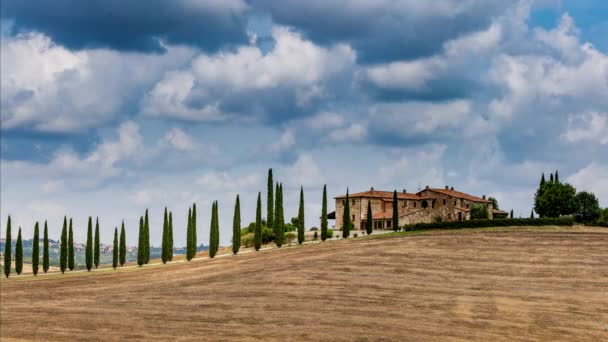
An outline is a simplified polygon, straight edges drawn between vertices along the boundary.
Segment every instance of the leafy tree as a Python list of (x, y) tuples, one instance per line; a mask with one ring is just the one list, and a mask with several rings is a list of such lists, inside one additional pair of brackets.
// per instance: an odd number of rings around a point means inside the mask
[(392, 227), (394, 231), (398, 231), (399, 229), (398, 216), (399, 218), (398, 211), (398, 202), (397, 191), (395, 190), (393, 194), (393, 198), (392, 215)]
[(256, 252), (257, 250), (258, 252), (261, 247), (262, 241), (262, 228), (261, 207), (261, 193), (258, 193), (258, 196), (256, 210), (256, 219), (254, 235), (254, 245)]
[(92, 217), (89, 217), (88, 224), (87, 236), (86, 247), (86, 259), (85, 257), (87, 271), (90, 271), (92, 267), (93, 261), (93, 253), (92, 222)]
[(141, 267), (144, 263), (145, 265), (145, 234), (144, 221), (143, 217), (140, 217), (139, 228), (138, 250), (138, 256), (137, 260), (138, 264)]
[(597, 198), (594, 194), (589, 192), (584, 191), (576, 194), (574, 199), (576, 208), (575, 217), (578, 222), (588, 223), (597, 220), (600, 216), (600, 208), (599, 203)]
[(118, 235), (118, 230), (116, 226), (115, 228), (113, 244), (113, 262), (112, 264), (114, 269), (116, 269), (118, 265), (119, 250)]
[(168, 236), (168, 254), (167, 256), (170, 262), (173, 258), (173, 250), (174, 246), (173, 237), (173, 231), (172, 216), (172, 212), (169, 212), (169, 217)]
[(498, 202), (497, 202), (496, 198), (492, 197), (489, 197), (488, 199), (491, 203), (492, 201), (493, 207), (494, 209), (499, 210)]
[(186, 257), (189, 262), (192, 258), (192, 217), (191, 208), (189, 208), (188, 213), (187, 232), (187, 236)]
[(33, 240), (32, 245), (32, 270), (34, 275), (36, 276), (38, 272), (39, 268), (39, 226), (37, 221), (35, 224)]
[(62, 273), (63, 274), (67, 268), (67, 251), (68, 253), (67, 244), (67, 218), (68, 217), (64, 216), (63, 228), (62, 229), (60, 243), (60, 269)]
[(94, 248), (94, 260), (95, 268), (99, 268), (98, 267), (100, 263), (100, 246), (99, 225), (99, 221), (97, 216), (96, 221), (95, 234), (94, 243), (95, 241)]
[(4, 273), (7, 278), (9, 277), (11, 269), (11, 253), (12, 255), (11, 246), (11, 240), (12, 242), (11, 233), (11, 218), (9, 214), (8, 219), (6, 231), (5, 245), (4, 256)]
[(150, 243), (149, 226), (148, 209), (146, 209), (144, 221), (144, 244), (143, 249), (144, 247), (144, 264), (148, 264), (150, 260)]
[(371, 205), (371, 201), (368, 200), (367, 211), (366, 228), (366, 232), (368, 235), (372, 234), (373, 226), (373, 217)]
[(192, 236), (191, 239), (191, 258), (195, 257), (197, 253), (197, 218), (196, 209), (196, 205), (194, 202), (192, 212), (192, 223), (191, 232)]
[(126, 236), (124, 224), (124, 220), (123, 220), (121, 225), (120, 244), (119, 259), (121, 267), (125, 264), (126, 260)]
[(168, 218), (167, 209), (165, 206), (164, 214), (163, 231), (162, 238), (161, 259), (163, 263), (166, 263), (168, 259), (167, 253), (168, 239)]
[(604, 208), (603, 210), (602, 208), (600, 215), (600, 219), (605, 222), (608, 222), (608, 208)]
[(510, 217), (511, 219), (514, 218), (514, 213), (513, 208), (510, 212)]
[(70, 218), (69, 223), (68, 244), (68, 268), (70, 271), (74, 270), (75, 266), (75, 265), (74, 244), (72, 218)]
[(214, 258), (218, 250), (219, 246), (219, 233), (218, 210), (218, 205), (217, 201), (214, 201), (212, 207), (212, 211), (210, 229), (210, 236), (209, 257)]
[(352, 225), (350, 213), (350, 205), (349, 192), (347, 188), (347, 191), (343, 215), (343, 221), (342, 234), (343, 238), (348, 238), (350, 235), (350, 230)]
[(19, 227), (17, 240), (16, 244), (15, 255), (15, 269), (17, 274), (19, 275), (22, 273), (23, 265), (23, 248), (21, 232), (21, 227)]
[(470, 213), (470, 218), (474, 220), (475, 219), (488, 219), (488, 214), (487, 205), (485, 204), (476, 203), (471, 206)]
[(304, 208), (304, 198), (303, 187), (301, 187), (300, 196), (299, 208), (298, 215), (298, 225), (297, 227), (298, 231), (298, 235), (297, 237), (299, 245), (303, 243), (305, 238), (305, 230), (304, 215), (305, 217)]
[(278, 247), (282, 246), (284, 242), (284, 224), (283, 199), (282, 184), (279, 184), (278, 189), (276, 194), (275, 207), (275, 223), (274, 221), (275, 229), (275, 242)]
[(43, 272), (45, 273), (48, 271), (49, 267), (49, 246), (48, 229), (47, 222), (45, 219), (43, 238)]
[(267, 195), (267, 216), (266, 220), (268, 228), (273, 229), (274, 215), (274, 202), (273, 185), (274, 187), (272, 168), (270, 168), (268, 172)]
[(570, 215), (575, 213), (576, 209), (575, 195), (577, 190), (569, 184), (550, 182), (538, 189), (535, 198), (534, 211), (541, 217), (558, 217), (562, 215)]
[(239, 195), (237, 194), (235, 205), (233, 221), (233, 227), (232, 248), (233, 254), (237, 254), (240, 248), (241, 241), (240, 214), (240, 204)]
[(324, 185), (323, 192), (322, 204), (321, 223), (321, 240), (324, 241), (327, 239), (328, 222), (327, 213), (327, 196), (326, 185)]

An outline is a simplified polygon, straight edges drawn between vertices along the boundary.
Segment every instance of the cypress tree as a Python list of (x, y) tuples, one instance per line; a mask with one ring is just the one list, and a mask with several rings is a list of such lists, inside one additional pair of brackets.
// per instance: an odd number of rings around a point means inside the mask
[(15, 269), (17, 274), (19, 275), (22, 273), (23, 265), (23, 249), (21, 231), (21, 227), (19, 227), (17, 240), (16, 244), (15, 255)]
[(233, 227), (232, 248), (233, 254), (237, 254), (240, 248), (241, 241), (240, 214), (240, 204), (239, 195), (237, 194), (235, 205), (233, 221)]
[(186, 245), (187, 243), (186, 250), (186, 257), (189, 262), (192, 258), (192, 225), (191, 208), (189, 208), (188, 213), (187, 232), (187, 236)]
[(7, 278), (9, 277), (11, 269), (11, 253), (12, 255), (11, 246), (11, 238), (11, 219), (9, 214), (8, 219), (6, 231), (5, 245), (4, 256), (4, 273)]
[(168, 244), (168, 220), (167, 209), (166, 206), (164, 211), (163, 232), (162, 236), (161, 255), (161, 260), (164, 264), (167, 262), (168, 258), (167, 248)]
[(74, 244), (73, 234), (72, 219), (73, 218), (70, 218), (69, 222), (68, 243), (68, 268), (70, 271), (74, 270), (75, 266)]
[(558, 172), (556, 169), (555, 174), (554, 181), (555, 183), (559, 183), (559, 177)]
[(543, 171), (540, 183), (540, 187), (541, 187), (546, 184), (544, 173)]
[(37, 275), (39, 268), (39, 225), (37, 221), (35, 224), (33, 240), (32, 247), (32, 271), (35, 276)]
[(143, 217), (140, 217), (139, 229), (138, 250), (138, 258), (137, 262), (140, 267), (145, 263), (145, 255), (144, 257), (145, 251), (144, 247), (145, 241), (145, 237), (144, 224)]
[(43, 272), (46, 274), (49, 268), (49, 248), (48, 229), (47, 222), (45, 219), (43, 238)]
[(90, 271), (92, 267), (93, 261), (93, 251), (92, 222), (92, 217), (89, 216), (88, 223), (87, 235), (86, 248), (85, 258), (87, 271)]
[(327, 207), (327, 198), (326, 185), (324, 185), (323, 192), (322, 203), (321, 224), (321, 240), (324, 241), (327, 239), (328, 228)]
[(63, 274), (67, 268), (67, 218), (68, 217), (64, 216), (64, 220), (60, 241), (60, 269), (62, 273)]
[(192, 226), (191, 230), (192, 238), (192, 251), (191, 258), (192, 258), (196, 257), (197, 251), (197, 220), (196, 209), (196, 205), (197, 204), (193, 203), (192, 216)]
[(121, 225), (120, 244), (120, 249), (119, 253), (120, 265), (122, 266), (125, 264), (126, 260), (126, 236), (124, 224), (124, 220), (123, 220)]
[(373, 226), (373, 217), (371, 205), (371, 201), (369, 200), (368, 199), (367, 211), (366, 228), (366, 232), (368, 235), (372, 234)]
[(113, 244), (113, 262), (112, 264), (114, 269), (116, 269), (118, 264), (119, 249), (118, 236), (118, 231), (116, 226), (115, 229)]
[(350, 209), (350, 205), (349, 192), (347, 188), (347, 191), (343, 215), (343, 223), (342, 232), (343, 238), (348, 238), (350, 235), (351, 224)]
[(211, 223), (210, 232), (210, 238), (209, 257), (213, 259), (218, 250), (219, 246), (219, 234), (218, 211), (218, 205), (217, 201), (214, 201), (212, 207)]
[(273, 188), (274, 186), (272, 169), (271, 167), (268, 172), (267, 195), (267, 227), (271, 229), (272, 230), (273, 229), (274, 215), (274, 199)]
[(275, 227), (275, 242), (278, 247), (282, 247), (284, 240), (284, 221), (283, 204), (282, 195), (283, 197), (282, 188), (282, 184), (279, 184), (276, 195), (275, 202), (275, 213), (274, 211), (275, 219), (274, 223)]
[(530, 218), (533, 219), (534, 217), (534, 212), (532, 209), (531, 212)]
[(100, 263), (100, 246), (99, 225), (99, 221), (97, 216), (96, 221), (95, 233), (94, 244), (94, 260), (95, 268), (97, 269)]
[(301, 185), (300, 198), (298, 216), (298, 243), (301, 244), (304, 242), (305, 236), (305, 227), (304, 200), (303, 188)]
[(168, 236), (168, 252), (167, 256), (169, 261), (172, 261), (173, 257), (173, 250), (174, 246), (173, 239), (173, 233), (172, 216), (172, 212), (169, 212), (169, 217)]
[(550, 178), (549, 183), (554, 183), (554, 179), (553, 174), (550, 174)]
[(513, 208), (510, 213), (510, 218), (514, 218), (514, 215)]
[(393, 199), (392, 218), (392, 227), (394, 231), (398, 231), (399, 230), (398, 215), (398, 202), (397, 191), (395, 190), (393, 194)]
[(256, 210), (256, 221), (254, 235), (254, 245), (256, 252), (257, 250), (258, 252), (261, 247), (262, 239), (262, 234), (261, 203), (261, 194), (259, 191), (258, 196)]
[(144, 263), (148, 265), (150, 258), (150, 241), (149, 228), (148, 209), (146, 209), (144, 223), (144, 232), (145, 230), (144, 238)]

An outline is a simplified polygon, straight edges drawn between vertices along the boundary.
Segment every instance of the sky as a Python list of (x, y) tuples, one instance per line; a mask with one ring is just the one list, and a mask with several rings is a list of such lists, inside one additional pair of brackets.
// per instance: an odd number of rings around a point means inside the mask
[(74, 218), (75, 241), (85, 241), (87, 216), (99, 217), (102, 243), (111, 243), (114, 229), (124, 219), (129, 245), (136, 245), (139, 218), (149, 207), (152, 244), (161, 244), (163, 207), (173, 211), (175, 244), (184, 246), (188, 206), (197, 202), (199, 238), (207, 245), (212, 201), (219, 200), (221, 244), (230, 243), (234, 201), (239, 193), (243, 224), (254, 221), (257, 194), (261, 190), (265, 207), (267, 169), (273, 168), (275, 180), (283, 182), (286, 219), (296, 216), (300, 185), (305, 191), (306, 227), (319, 226), (323, 184), (327, 184), (331, 212), (334, 196), (370, 189), (417, 191), (424, 187), (452, 186), (463, 192), (496, 197), (502, 210), (514, 210), (516, 216), (528, 217), (540, 176), (559, 170), (560, 179), (597, 195), (602, 206), (608, 206), (608, 2), (601, 0), (539, 0), (337, 1), (315, 0), (163, 0), (148, 2), (109, 0), (70, 1), (1, 1), (0, 98), (0, 211), (3, 229), (9, 213), (26, 238), (32, 235), (35, 221), (48, 220), (50, 237), (58, 240), (64, 214)]

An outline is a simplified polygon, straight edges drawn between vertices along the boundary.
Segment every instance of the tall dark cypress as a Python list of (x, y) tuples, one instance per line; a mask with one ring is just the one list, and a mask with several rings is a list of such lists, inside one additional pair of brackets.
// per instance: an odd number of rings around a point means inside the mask
[(367, 210), (366, 225), (366, 232), (368, 235), (372, 234), (373, 228), (373, 215), (372, 211), (371, 202), (372, 201), (368, 200)]
[(19, 275), (22, 273), (23, 267), (23, 249), (21, 231), (21, 227), (19, 227), (17, 240), (16, 244), (15, 255), (15, 269), (17, 274)]
[(237, 194), (235, 205), (233, 220), (233, 229), (232, 244), (232, 248), (233, 254), (237, 254), (240, 248), (241, 241), (240, 214), (240, 204), (239, 195)]
[(144, 222), (143, 217), (140, 217), (139, 228), (138, 250), (138, 256), (137, 261), (139, 266), (141, 267), (145, 262), (145, 248), (144, 250), (145, 239)]
[(68, 252), (67, 243), (67, 218), (68, 217), (64, 216), (63, 228), (62, 229), (60, 241), (60, 269), (62, 273), (63, 274), (67, 268), (67, 250)]
[(121, 267), (125, 264), (126, 260), (126, 234), (124, 224), (124, 220), (123, 220), (121, 225), (120, 244), (119, 259)]
[(11, 269), (11, 258), (12, 254), (11, 247), (12, 240), (11, 235), (11, 218), (9, 214), (8, 219), (6, 231), (5, 245), (4, 256), (4, 273), (7, 278), (9, 277)]
[(351, 224), (350, 209), (350, 205), (349, 192), (347, 188), (347, 191), (344, 208), (343, 215), (343, 221), (342, 234), (343, 238), (348, 238), (350, 235)]
[(327, 239), (328, 232), (328, 228), (327, 207), (327, 196), (326, 185), (324, 185), (323, 192), (322, 203), (321, 224), (321, 240), (324, 241)]
[(32, 244), (32, 271), (35, 276), (37, 275), (39, 268), (39, 226), (38, 222), (35, 223), (34, 234)]
[(274, 221), (275, 229), (275, 242), (278, 247), (282, 246), (284, 242), (284, 218), (283, 213), (282, 190), (282, 184), (279, 184), (276, 194), (275, 199), (275, 223)]
[(192, 216), (192, 245), (192, 258), (196, 257), (197, 251), (197, 222), (196, 205), (197, 204), (193, 203)]
[(262, 233), (261, 202), (261, 194), (259, 191), (258, 196), (256, 210), (256, 221), (254, 235), (254, 247), (257, 252), (261, 248), (262, 240)]
[(534, 219), (534, 212), (535, 211), (531, 210), (530, 218), (533, 219)]
[(298, 215), (298, 228), (297, 226), (298, 233), (297, 238), (298, 236), (298, 243), (301, 244), (304, 242), (305, 236), (305, 228), (304, 197), (303, 188), (301, 185), (300, 197)]
[(119, 250), (118, 235), (118, 230), (116, 226), (115, 228), (113, 244), (113, 262), (112, 264), (114, 269), (116, 269), (118, 265)]
[(93, 240), (92, 233), (93, 235), (92, 229), (93, 231), (92, 224), (92, 217), (89, 217), (88, 222), (87, 236), (86, 245), (85, 260), (87, 271), (90, 271), (92, 267), (93, 263)]
[(186, 245), (187, 243), (186, 250), (186, 257), (189, 262), (192, 258), (192, 223), (191, 208), (189, 208), (188, 213), (187, 232), (187, 236)]
[(74, 270), (75, 266), (74, 244), (73, 231), (72, 222), (72, 218), (70, 218), (69, 222), (68, 243), (68, 268), (70, 271)]
[(511, 219), (515, 217), (514, 216), (513, 208), (510, 213), (510, 217)]
[(558, 172), (556, 169), (555, 174), (554, 181), (555, 183), (559, 183), (559, 177)]
[(94, 262), (95, 268), (99, 268), (98, 267), (100, 263), (100, 246), (99, 225), (99, 220), (97, 216), (96, 221), (95, 233), (94, 242)]
[(172, 212), (169, 212), (169, 216), (168, 235), (168, 252), (167, 257), (170, 262), (173, 258), (173, 250), (174, 246), (173, 239), (173, 231), (172, 216)]
[(397, 191), (395, 190), (393, 194), (393, 198), (392, 217), (392, 227), (394, 231), (398, 231), (399, 229), (398, 216), (398, 202)]
[(48, 229), (47, 222), (45, 219), (43, 238), (43, 272), (46, 273), (49, 269), (49, 248)]
[(545, 180), (544, 172), (543, 171), (540, 183), (540, 187), (543, 187), (541, 186), (545, 185), (546, 181)]
[(554, 183), (554, 178), (552, 173), (551, 172), (550, 177), (549, 183)]
[(148, 264), (150, 260), (150, 235), (149, 224), (148, 213), (148, 209), (146, 209), (144, 223), (144, 232), (145, 230), (144, 239), (144, 264)]
[(218, 210), (218, 202), (214, 200), (212, 207), (211, 223), (210, 230), (210, 236), (209, 257), (213, 258), (217, 253), (219, 246), (219, 233)]
[(274, 196), (273, 191), (274, 185), (272, 169), (271, 167), (268, 172), (267, 195), (267, 217), (266, 219), (268, 228), (273, 229), (274, 215)]
[(161, 255), (161, 260), (163, 264), (167, 262), (168, 260), (168, 251), (167, 253), (168, 247), (167, 249), (168, 243), (168, 217), (167, 210), (166, 206), (164, 211), (163, 232), (162, 236)]

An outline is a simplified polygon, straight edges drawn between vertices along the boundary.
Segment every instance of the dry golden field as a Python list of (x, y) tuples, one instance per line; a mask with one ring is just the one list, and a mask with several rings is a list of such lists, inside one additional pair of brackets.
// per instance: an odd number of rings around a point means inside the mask
[(360, 238), (218, 258), (140, 268), (9, 279), (1, 282), (0, 336), (2, 340), (213, 340), (271, 340), (520, 341), (534, 340), (555, 341), (608, 341), (608, 229), (578, 228), (552, 229), (495, 229), (484, 231), (458, 231), (390, 237)]

